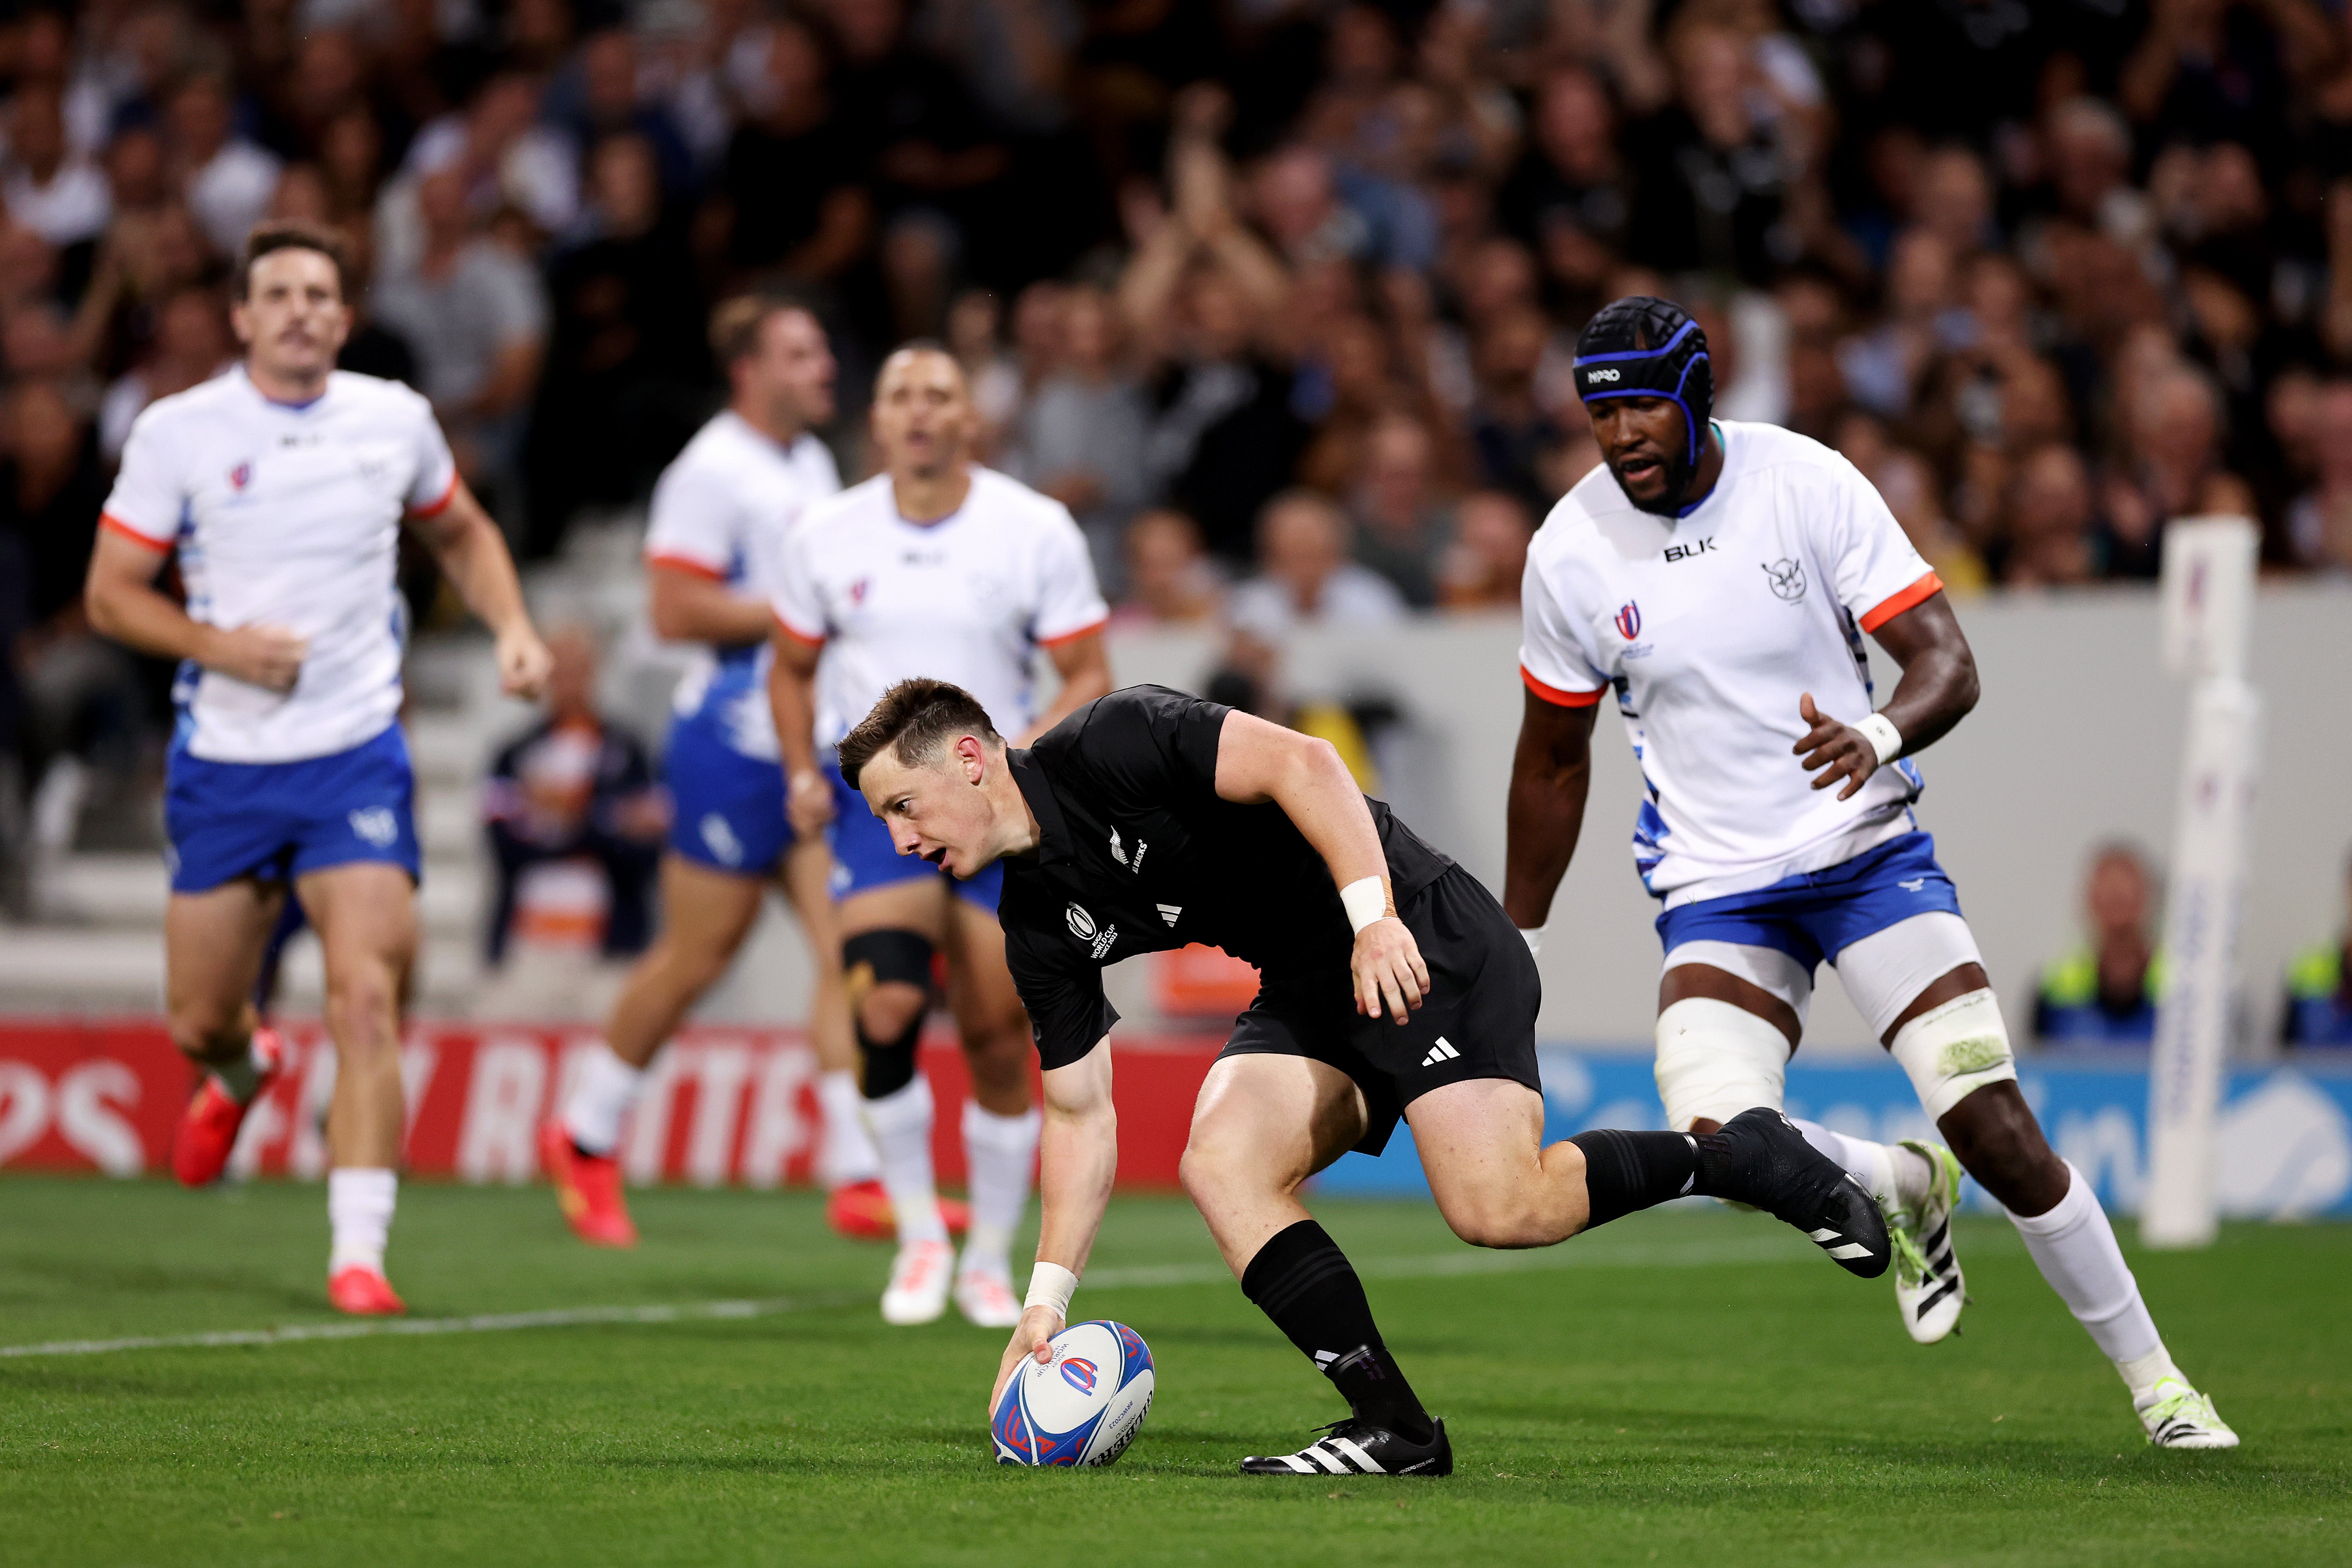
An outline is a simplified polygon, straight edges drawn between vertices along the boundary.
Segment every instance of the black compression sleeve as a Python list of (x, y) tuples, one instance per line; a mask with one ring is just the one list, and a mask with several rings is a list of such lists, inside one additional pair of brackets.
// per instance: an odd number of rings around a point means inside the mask
[(1697, 1172), (1697, 1144), (1688, 1134), (1600, 1129), (1579, 1134), (1570, 1139), (1586, 1157), (1586, 1184), (1591, 1213), (1586, 1230), (1629, 1214), (1694, 1192)]

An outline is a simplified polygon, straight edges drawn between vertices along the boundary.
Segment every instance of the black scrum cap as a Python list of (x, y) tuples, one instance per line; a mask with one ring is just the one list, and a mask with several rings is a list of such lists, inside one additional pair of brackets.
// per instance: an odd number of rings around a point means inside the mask
[(1713, 395), (1711, 366), (1705, 334), (1688, 312), (1670, 301), (1652, 296), (1631, 296), (1611, 302), (1592, 317), (1580, 335), (1573, 370), (1580, 396), (1587, 402), (1619, 396), (1666, 397), (1678, 405), (1685, 418), (1689, 462), (1697, 463), (1702, 431), (1711, 416)]

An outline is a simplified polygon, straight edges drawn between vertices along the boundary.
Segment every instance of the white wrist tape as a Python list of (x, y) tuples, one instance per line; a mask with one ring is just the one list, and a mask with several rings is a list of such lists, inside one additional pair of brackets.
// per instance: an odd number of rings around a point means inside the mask
[(1066, 1322), (1069, 1304), (1078, 1282), (1077, 1276), (1070, 1270), (1058, 1265), (1041, 1260), (1034, 1264), (1024, 1310), (1043, 1306), (1050, 1308)]
[(1354, 931), (1360, 933), (1367, 926), (1389, 915), (1388, 898), (1383, 879), (1376, 876), (1360, 879), (1339, 889), (1339, 895)]
[(1876, 752), (1878, 763), (1883, 765), (1894, 760), (1902, 751), (1904, 740), (1896, 727), (1881, 712), (1874, 712), (1853, 727), (1871, 742)]
[(1543, 939), (1543, 928), (1522, 928), (1519, 932), (1527, 944), (1531, 956), (1539, 955)]

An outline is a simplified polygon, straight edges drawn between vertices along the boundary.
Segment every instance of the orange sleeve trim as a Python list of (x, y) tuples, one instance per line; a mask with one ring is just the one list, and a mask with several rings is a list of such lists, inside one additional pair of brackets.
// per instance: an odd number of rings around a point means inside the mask
[(828, 639), (823, 636), (811, 636), (801, 631), (779, 616), (774, 616), (776, 625), (782, 633), (793, 641), (811, 648), (822, 648)]
[(1607, 689), (1603, 688), (1587, 691), (1574, 691), (1553, 687), (1538, 679), (1522, 665), (1519, 672), (1528, 689), (1545, 701), (1559, 706), (1572, 708), (1589, 707), (1597, 704)]
[(448, 485), (438, 499), (425, 506), (410, 509), (409, 515), (415, 518), (429, 518), (438, 515), (452, 504), (456, 497), (461, 481), (459, 474), (453, 470)]
[(1055, 649), (1087, 637), (1099, 633), (1108, 626), (1110, 617), (1107, 615), (1094, 622), (1052, 637), (1039, 639), (1039, 645), (1048, 649)]
[(713, 582), (722, 582), (726, 579), (724, 572), (686, 555), (662, 552), (647, 552), (646, 559), (649, 565), (676, 570)]
[(114, 532), (152, 551), (162, 552), (172, 548), (169, 542), (156, 540), (110, 513), (102, 513), (99, 522), (101, 529)]
[(1860, 626), (1865, 632), (1874, 632), (1884, 624), (1941, 591), (1944, 585), (1937, 574), (1931, 569), (1927, 574), (1873, 608), (1860, 618)]

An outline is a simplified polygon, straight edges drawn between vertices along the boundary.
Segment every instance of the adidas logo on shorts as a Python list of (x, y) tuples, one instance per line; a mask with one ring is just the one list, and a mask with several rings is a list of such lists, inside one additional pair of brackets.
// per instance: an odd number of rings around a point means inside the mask
[(1436, 1039), (1433, 1048), (1423, 1059), (1420, 1065), (1425, 1068), (1433, 1067), (1446, 1061), (1458, 1059), (1460, 1053), (1442, 1036)]

